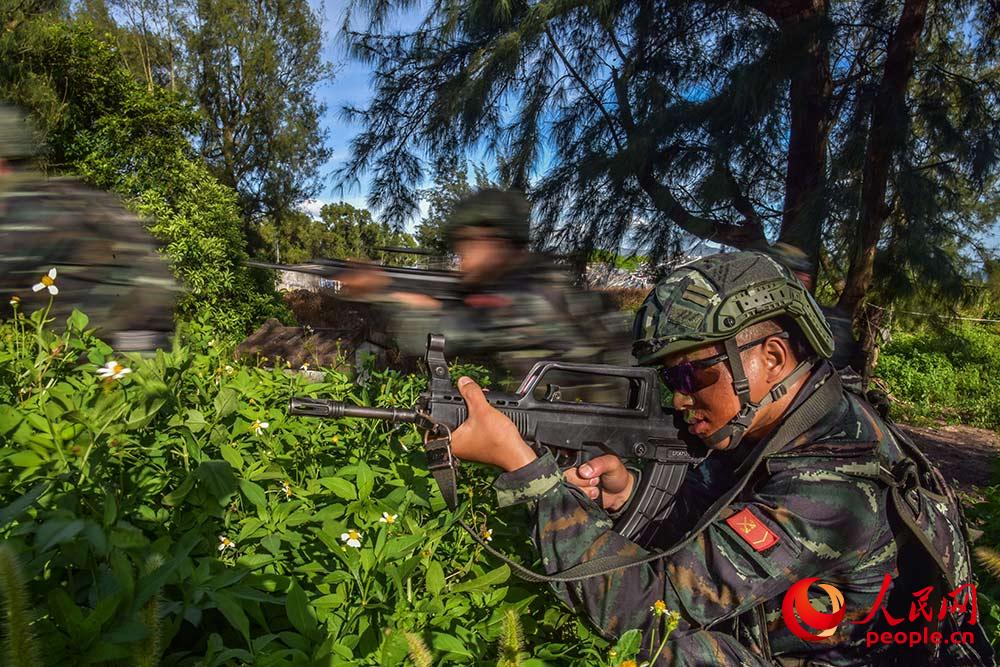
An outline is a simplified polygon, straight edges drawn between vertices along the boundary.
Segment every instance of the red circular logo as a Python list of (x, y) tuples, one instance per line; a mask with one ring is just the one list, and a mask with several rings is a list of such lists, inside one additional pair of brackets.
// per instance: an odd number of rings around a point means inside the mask
[[(821, 583), (817, 586), (829, 597), (831, 613), (819, 612), (810, 602), (809, 593), (810, 586), (819, 580), (815, 578), (807, 578), (794, 583), (786, 592), (782, 606), (782, 614), (788, 628), (795, 636), (807, 641), (819, 641), (834, 634), (845, 614), (844, 598), (841, 592), (831, 584)], [(815, 631), (806, 630), (804, 625)]]

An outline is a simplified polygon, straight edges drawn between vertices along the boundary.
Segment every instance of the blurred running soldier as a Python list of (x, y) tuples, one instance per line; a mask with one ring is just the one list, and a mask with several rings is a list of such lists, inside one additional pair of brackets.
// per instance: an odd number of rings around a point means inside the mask
[(75, 308), (84, 312), (99, 336), (119, 351), (149, 352), (168, 345), (173, 326), (173, 306), (180, 291), (153, 239), (137, 217), (123, 208), (118, 198), (68, 177), (47, 178), (37, 171), (34, 163), (41, 149), (29, 120), (14, 107), (0, 103), (0, 248), (0, 290), (4, 302), (19, 302), (17, 308), (28, 314), (52, 302), (50, 313), (60, 327)]
[[(393, 317), (398, 345), (408, 353), (422, 353), (428, 331), (445, 333), (447, 356), (482, 363), (495, 362), (519, 381), (537, 360), (552, 359), (575, 362), (628, 363), (624, 351), (627, 339), (627, 323), (596, 294), (574, 287), (570, 275), (547, 258), (529, 251), (529, 203), (521, 193), (483, 188), (457, 203), (446, 231), (448, 244), (459, 259), (461, 278), (457, 302), (444, 302), (424, 294), (392, 292), (379, 298)], [(389, 281), (375, 271), (341, 277), (349, 294), (359, 297), (385, 287)]]

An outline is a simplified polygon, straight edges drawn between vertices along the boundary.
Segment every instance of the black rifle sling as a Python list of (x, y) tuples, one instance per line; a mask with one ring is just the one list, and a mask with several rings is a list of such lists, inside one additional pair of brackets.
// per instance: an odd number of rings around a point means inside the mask
[[(551, 575), (537, 573), (512, 560), (492, 547), (475, 531), (462, 521), (458, 522), (486, 551), (510, 566), (513, 572), (525, 580), (537, 583), (568, 583), (605, 575), (631, 567), (645, 564), (668, 557), (691, 543), (748, 484), (762, 460), (780, 450), (795, 438), (811, 428), (838, 405), (844, 391), (836, 373), (831, 372), (813, 381), (814, 392), (785, 419), (765, 446), (744, 462), (739, 483), (721, 497), (702, 515), (693, 528), (679, 543), (667, 550), (641, 556), (607, 556), (587, 561)], [(441, 487), (450, 509), (455, 509), (455, 469), (450, 464), (446, 470), (432, 471), (440, 486), (442, 477), (448, 477)], [(452, 461), (449, 450), (446, 459)], [(434, 454), (435, 459), (441, 458), (441, 454)], [(429, 441), (429, 445), (440, 441)]]
[(447, 506), (453, 512), (457, 506), (457, 493), (456, 466), (457, 462), (452, 455), (450, 447), (450, 434), (446, 437), (427, 440), (425, 447), (427, 458), (427, 465), (439, 488)]

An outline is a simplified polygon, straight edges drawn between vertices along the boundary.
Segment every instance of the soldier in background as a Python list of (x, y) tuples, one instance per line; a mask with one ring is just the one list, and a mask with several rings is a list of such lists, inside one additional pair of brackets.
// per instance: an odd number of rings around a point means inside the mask
[(445, 302), (427, 295), (408, 292), (385, 292), (389, 279), (375, 271), (338, 276), (350, 298), (364, 298), (378, 293), (377, 299), (393, 317), (396, 339), (403, 352), (422, 354), (428, 331), (445, 333), (447, 354), (465, 361), (498, 365), (519, 381), (536, 361), (550, 358), (569, 362), (626, 363), (627, 324), (597, 294), (573, 287), (569, 274), (546, 257), (528, 251), (530, 205), (521, 193), (483, 188), (457, 203), (447, 230), (448, 245), (459, 258), (461, 281), (457, 300)]
[(156, 245), (138, 217), (124, 209), (116, 197), (70, 178), (47, 178), (34, 167), (41, 146), (27, 118), (14, 107), (0, 103), (0, 248), (0, 297), (25, 313), (51, 306), (49, 313), (59, 327), (75, 308), (85, 313), (96, 333), (118, 351), (150, 352), (169, 345), (169, 336), (173, 330), (173, 309), (179, 289)]

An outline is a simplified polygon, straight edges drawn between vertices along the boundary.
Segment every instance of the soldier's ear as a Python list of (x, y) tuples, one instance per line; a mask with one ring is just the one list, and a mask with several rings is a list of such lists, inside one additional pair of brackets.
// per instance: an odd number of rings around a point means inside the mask
[(767, 382), (774, 383), (781, 381), (795, 364), (790, 345), (787, 339), (775, 336), (767, 339), (762, 346)]

